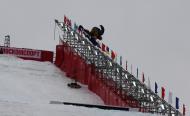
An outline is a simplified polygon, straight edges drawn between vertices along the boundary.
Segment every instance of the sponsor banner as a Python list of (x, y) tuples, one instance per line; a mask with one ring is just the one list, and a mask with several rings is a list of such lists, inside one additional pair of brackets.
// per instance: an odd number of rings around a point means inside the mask
[(3, 53), (6, 54), (11, 54), (19, 57), (26, 58), (32, 58), (41, 59), (41, 51), (39, 50), (28, 49), (22, 48), (16, 48), (4, 47), (0, 47), (2, 50), (3, 48)]

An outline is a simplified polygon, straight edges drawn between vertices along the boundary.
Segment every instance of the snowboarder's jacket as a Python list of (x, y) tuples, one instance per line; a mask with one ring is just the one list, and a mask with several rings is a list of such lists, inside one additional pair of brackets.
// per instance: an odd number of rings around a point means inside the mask
[(90, 40), (92, 44), (98, 47), (100, 47), (99, 43), (96, 41), (97, 39), (102, 40), (102, 36), (104, 32), (104, 28), (101, 24), (100, 27), (102, 29), (100, 29), (97, 27), (93, 27), (90, 32), (89, 30), (82, 28), (84, 27), (80, 25), (79, 27), (80, 28), (78, 29), (83, 31), (85, 36)]

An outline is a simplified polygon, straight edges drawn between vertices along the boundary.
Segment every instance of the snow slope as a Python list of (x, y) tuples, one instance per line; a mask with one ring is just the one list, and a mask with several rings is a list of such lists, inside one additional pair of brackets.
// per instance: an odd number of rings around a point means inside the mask
[(57, 101), (72, 102), (93, 104), (97, 104), (102, 105), (103, 101), (97, 96), (93, 93), (89, 91), (87, 87), (83, 85), (81, 89), (72, 89), (66, 86), (73, 80), (65, 77), (64, 73), (57, 68), (52, 64), (48, 62), (40, 62), (25, 60), (20, 59), (12, 56), (6, 55), (0, 55), (0, 116), (89, 116), (89, 115), (93, 116), (104, 115), (117, 116), (124, 115), (143, 116), (147, 116), (152, 114), (144, 114), (136, 112), (112, 111), (96, 109), (97, 108), (88, 108), (72, 106), (61, 105), (53, 104), (49, 104), (50, 101)]

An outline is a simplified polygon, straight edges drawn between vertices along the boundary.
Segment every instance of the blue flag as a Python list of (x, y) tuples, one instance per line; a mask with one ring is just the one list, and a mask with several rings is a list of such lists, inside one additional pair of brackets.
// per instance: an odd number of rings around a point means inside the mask
[(179, 99), (180, 98), (176, 97), (176, 109), (179, 109)]
[(106, 46), (106, 51), (108, 55), (109, 53), (109, 48), (110, 47)]
[(155, 92), (157, 95), (158, 91), (158, 86), (156, 82), (155, 83)]

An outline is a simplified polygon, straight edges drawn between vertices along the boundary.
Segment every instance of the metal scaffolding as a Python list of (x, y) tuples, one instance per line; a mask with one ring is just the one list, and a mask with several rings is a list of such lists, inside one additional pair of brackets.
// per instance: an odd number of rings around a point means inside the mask
[(10, 47), (10, 35), (6, 35), (5, 38), (4, 43), (4, 47)]
[[(174, 116), (182, 116), (182, 114), (176, 109), (171, 105), (161, 98), (150, 89), (143, 83), (136, 78), (126, 70), (120, 65), (105, 54), (97, 47), (91, 44), (91, 42), (86, 38), (82, 36), (77, 32), (73, 30), (70, 26), (68, 26), (62, 22), (58, 22), (57, 20), (55, 21), (62, 33), (62, 41), (66, 42), (75, 52), (75, 53), (79, 55), (85, 60), (87, 64), (93, 64), (95, 67), (95, 71), (100, 73), (103, 75), (98, 78), (105, 81), (104, 82), (105, 84), (109, 84), (110, 87), (113, 87), (113, 90), (120, 96), (124, 99), (128, 97), (131, 97), (139, 102), (139, 106), (137, 107), (144, 109), (146, 113), (147, 112), (154, 113), (158, 113), (163, 115)], [(114, 82), (114, 84), (110, 85), (110, 83), (106, 83), (109, 81), (107, 80), (110, 80)]]

